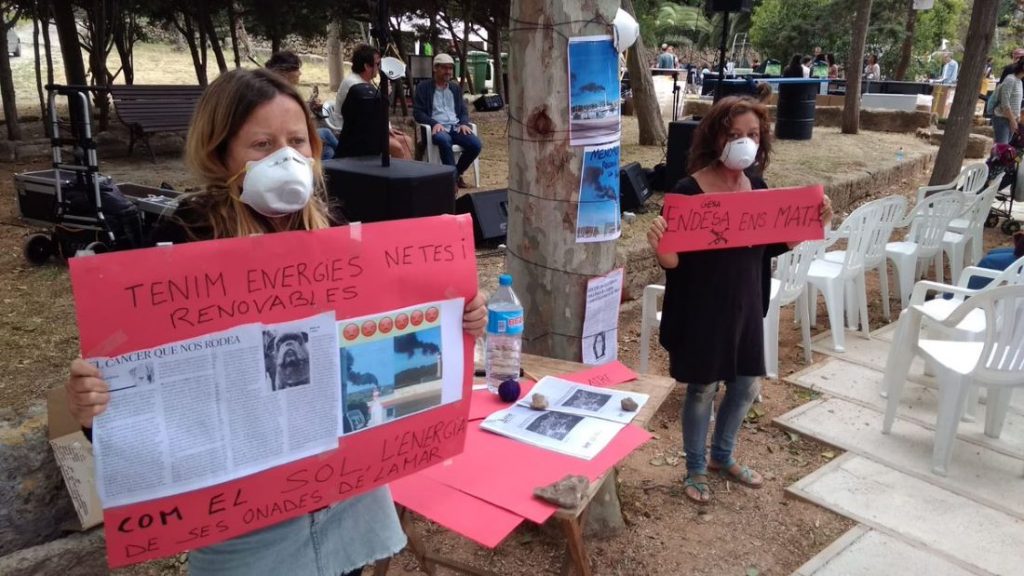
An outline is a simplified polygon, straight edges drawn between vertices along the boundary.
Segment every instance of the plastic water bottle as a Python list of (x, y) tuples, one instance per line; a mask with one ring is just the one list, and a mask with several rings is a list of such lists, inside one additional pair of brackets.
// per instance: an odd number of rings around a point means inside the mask
[(905, 158), (905, 155), (903, 147), (899, 147), (896, 154), (896, 158), (897, 162), (903, 162)]
[(504, 274), (499, 277), (499, 287), (488, 303), (488, 320), (486, 332), (485, 367), (488, 390), (497, 394), (499, 385), (507, 379), (519, 379), (521, 360), (521, 342), (524, 323), (523, 309), (519, 300), (512, 289), (512, 275)]

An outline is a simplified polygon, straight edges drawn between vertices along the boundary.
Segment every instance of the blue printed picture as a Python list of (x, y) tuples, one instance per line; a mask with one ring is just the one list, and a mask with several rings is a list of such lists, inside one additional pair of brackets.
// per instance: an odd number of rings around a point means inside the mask
[(569, 77), (570, 145), (600, 144), (619, 141), (621, 128), (620, 105), (619, 58), (610, 36), (589, 36), (569, 39)]
[(596, 242), (616, 239), (621, 235), (619, 170), (620, 152), (618, 144), (585, 148), (582, 168), (577, 220), (577, 242)]
[(342, 423), (344, 434), (383, 424), (442, 404), (442, 347), (441, 326), (436, 326), (415, 331), (347, 346), (340, 349)]

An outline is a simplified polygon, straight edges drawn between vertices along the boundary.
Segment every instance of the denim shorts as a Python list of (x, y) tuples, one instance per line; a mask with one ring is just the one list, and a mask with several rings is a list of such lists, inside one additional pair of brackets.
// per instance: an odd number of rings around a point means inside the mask
[(192, 576), (338, 576), (393, 555), (405, 547), (406, 541), (388, 487), (383, 487), (360, 496), (340, 502), (330, 507), (223, 542), (190, 552), (189, 571)]

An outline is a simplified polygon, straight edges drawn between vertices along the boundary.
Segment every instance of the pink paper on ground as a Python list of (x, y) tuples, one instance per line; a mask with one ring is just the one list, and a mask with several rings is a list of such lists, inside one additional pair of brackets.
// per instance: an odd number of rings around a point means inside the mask
[(523, 521), (522, 517), (430, 478), (423, 474), (415, 474), (390, 483), (390, 488), (395, 502), (469, 539), (489, 548), (494, 548)]
[(542, 449), (482, 430), (477, 421), (468, 424), (464, 453), (422, 471), (416, 475), (424, 475), (522, 516), (536, 523), (545, 522), (557, 508), (534, 497), (533, 488), (553, 483), (568, 475), (583, 475), (594, 481), (626, 456), (651, 438), (650, 432), (633, 425), (626, 426), (598, 456), (589, 461)]
[[(496, 411), (508, 408), (513, 404), (504, 402), (500, 399), (498, 395), (486, 390), (476, 390), (472, 392), (469, 416), (470, 421), (484, 419)], [(532, 380), (521, 379), (520, 384), (521, 390), (519, 398), (522, 399), (530, 391), (535, 384)]]
[(658, 252), (683, 252), (741, 247), (778, 243), (823, 239), (825, 230), (819, 216), (824, 193), (821, 185), (804, 187), (761, 190), (747, 192), (701, 194), (697, 195), (666, 194), (662, 214), (667, 222), (667, 229), (658, 247)]
[(591, 368), (568, 374), (558, 376), (566, 380), (598, 387), (606, 387), (613, 386), (634, 380), (638, 378), (637, 374), (617, 360), (612, 362)]

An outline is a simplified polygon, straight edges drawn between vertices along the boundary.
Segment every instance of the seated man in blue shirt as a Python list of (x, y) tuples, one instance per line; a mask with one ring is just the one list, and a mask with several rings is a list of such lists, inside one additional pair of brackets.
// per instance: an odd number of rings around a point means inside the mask
[[(438, 146), (443, 165), (456, 165), (459, 189), (468, 187), (462, 175), (473, 163), (482, 150), (482, 141), (472, 132), (468, 112), (459, 85), (451, 80), (454, 69), (454, 60), (448, 54), (438, 54), (433, 61), (433, 82), (422, 81), (416, 87), (413, 110), (416, 122), (431, 126), (432, 141)], [(453, 144), (460, 146), (462, 150), (457, 166), (452, 148)]]

